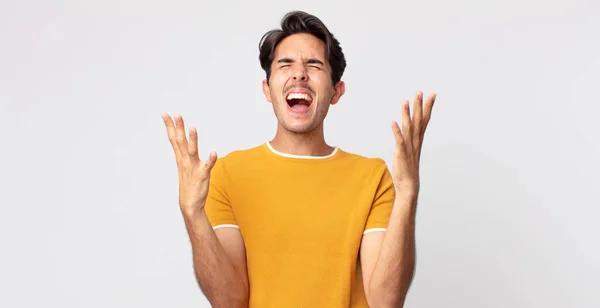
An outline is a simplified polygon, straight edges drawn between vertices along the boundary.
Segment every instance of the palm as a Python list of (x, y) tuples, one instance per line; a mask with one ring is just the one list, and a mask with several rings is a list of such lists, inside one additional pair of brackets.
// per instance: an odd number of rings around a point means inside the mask
[(200, 160), (198, 152), (198, 138), (196, 128), (191, 128), (189, 132), (189, 142), (186, 136), (184, 124), (182, 117), (177, 114), (174, 122), (169, 115), (163, 113), (162, 117), (165, 123), (167, 129), (168, 137), (175, 153), (179, 179), (179, 200), (182, 210), (190, 211), (202, 209), (207, 198), (211, 170), (215, 163), (217, 158), (216, 153), (211, 152), (209, 158), (205, 161)]

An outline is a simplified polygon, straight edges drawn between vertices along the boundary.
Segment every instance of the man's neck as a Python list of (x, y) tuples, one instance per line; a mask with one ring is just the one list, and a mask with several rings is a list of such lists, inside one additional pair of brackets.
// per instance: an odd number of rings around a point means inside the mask
[(309, 156), (326, 156), (330, 154), (334, 151), (334, 148), (330, 146), (325, 142), (324, 135), (322, 130), (317, 129), (311, 133), (303, 134), (297, 134), (289, 132), (279, 126), (276, 134), (270, 144), (272, 148), (279, 152), (292, 155)]

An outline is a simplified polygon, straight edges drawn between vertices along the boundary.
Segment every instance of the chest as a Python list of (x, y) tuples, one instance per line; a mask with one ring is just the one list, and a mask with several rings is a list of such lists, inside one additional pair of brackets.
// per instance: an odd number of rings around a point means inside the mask
[(357, 178), (324, 175), (319, 177), (300, 176), (286, 180), (276, 181), (265, 179), (256, 179), (230, 195), (230, 199), (234, 213), (248, 247), (278, 247), (285, 250), (286, 246), (297, 250), (318, 252), (329, 251), (342, 253), (353, 252), (358, 248), (374, 195), (373, 189)]

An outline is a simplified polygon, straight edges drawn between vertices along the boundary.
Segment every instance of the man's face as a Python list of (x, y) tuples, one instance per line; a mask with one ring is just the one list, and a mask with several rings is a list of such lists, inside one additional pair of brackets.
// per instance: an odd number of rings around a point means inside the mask
[(274, 61), (271, 65), (271, 72), (269, 83), (264, 79), (263, 84), (263, 91), (267, 99), (273, 106), (275, 113), (280, 125), (288, 131), (295, 133), (309, 133), (321, 125), (329, 110), (329, 106), (337, 103), (344, 91), (344, 83), (340, 82), (336, 85), (332, 85), (331, 74), (331, 68), (326, 57), (326, 45), (313, 35), (303, 33), (290, 35), (279, 43), (275, 51)]

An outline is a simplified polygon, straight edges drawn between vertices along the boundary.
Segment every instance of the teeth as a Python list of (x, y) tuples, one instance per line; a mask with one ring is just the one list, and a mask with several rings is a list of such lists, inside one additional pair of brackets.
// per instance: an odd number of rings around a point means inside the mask
[(287, 100), (296, 99), (301, 99), (309, 101), (313, 100), (312, 99), (308, 94), (302, 93), (291, 93), (287, 96)]

